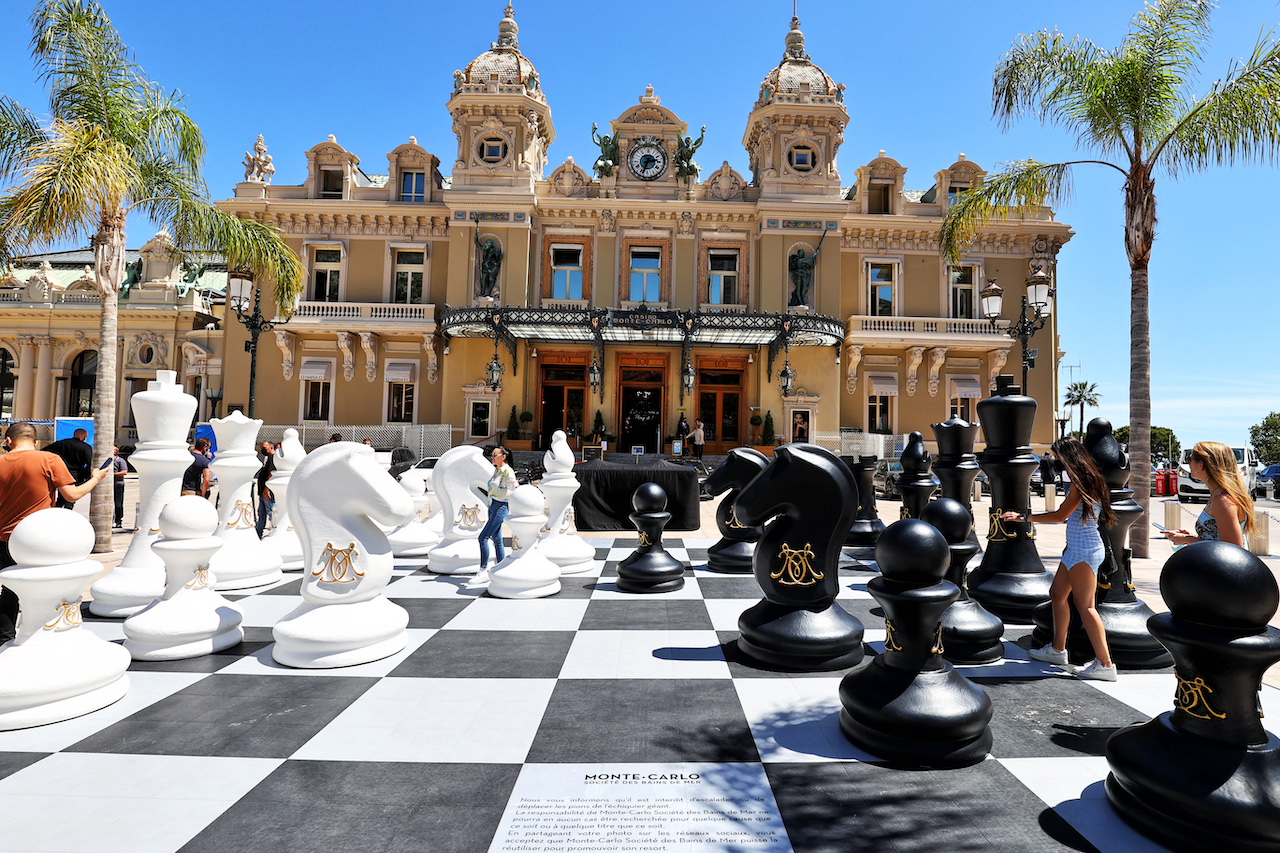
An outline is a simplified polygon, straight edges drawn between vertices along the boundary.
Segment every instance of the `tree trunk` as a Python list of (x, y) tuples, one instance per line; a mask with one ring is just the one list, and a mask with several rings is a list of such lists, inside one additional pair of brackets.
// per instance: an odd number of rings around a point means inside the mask
[[(104, 212), (92, 241), (96, 282), (101, 299), (98, 363), (94, 401), (94, 457), (96, 462), (110, 457), (115, 440), (117, 398), (118, 314), (118, 292), (125, 273), (125, 212), (118, 208)], [(113, 477), (105, 477), (91, 493), (90, 518), (95, 534), (94, 554), (112, 551), (111, 524), (114, 510)]]
[(1083, 442), (1084, 434), (1085, 402), (1082, 400), (1080, 404), (1080, 430), (1079, 432), (1080, 438)]
[(1131, 471), (1130, 487), (1135, 491), (1134, 498), (1143, 509), (1143, 514), (1131, 528), (1130, 545), (1134, 558), (1149, 558), (1149, 536), (1151, 469), (1150, 462), (1151, 426), (1149, 309), (1148, 268), (1156, 221), (1154, 183), (1145, 165), (1140, 163), (1132, 170), (1125, 188), (1126, 247), (1131, 269), (1131, 362), (1129, 395), (1130, 419), (1129, 452)]

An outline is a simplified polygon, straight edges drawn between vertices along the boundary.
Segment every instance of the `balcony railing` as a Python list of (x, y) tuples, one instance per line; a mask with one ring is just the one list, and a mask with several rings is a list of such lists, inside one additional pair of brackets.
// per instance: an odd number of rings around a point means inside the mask
[(1003, 336), (1007, 321), (999, 321), (995, 328), (986, 320), (956, 319), (948, 318), (893, 317), (852, 316), (849, 320), (850, 332), (881, 333), (904, 335), (985, 336), (995, 335)]
[(433, 320), (434, 309), (433, 305), (341, 302), (300, 302), (293, 315), (293, 322), (320, 322), (340, 320), (359, 320), (388, 323), (399, 323), (416, 321), (424, 322)]

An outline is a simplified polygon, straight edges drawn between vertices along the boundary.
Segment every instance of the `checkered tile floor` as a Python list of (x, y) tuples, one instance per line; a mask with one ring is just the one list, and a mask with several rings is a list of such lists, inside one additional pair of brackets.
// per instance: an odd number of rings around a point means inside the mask
[[(55, 725), (0, 734), (0, 849), (7, 851), (236, 851), (459, 851), (575, 849), (549, 841), (519, 848), (497, 841), (515, 794), (572, 765), (693, 770), (720, 791), (757, 797), (782, 820), (773, 841), (739, 845), (671, 835), (652, 850), (727, 851), (1126, 851), (1159, 850), (1119, 821), (1104, 801), (1105, 741), (1113, 730), (1171, 709), (1175, 678), (1170, 671), (1123, 673), (1116, 684), (1082, 682), (1027, 658), (1028, 628), (1010, 628), (1004, 662), (960, 669), (988, 691), (995, 707), (991, 758), (961, 770), (911, 771), (891, 767), (847, 743), (837, 727), (839, 672), (795, 674), (756, 669), (735, 650), (737, 617), (761, 597), (753, 577), (711, 573), (704, 568), (709, 540), (668, 538), (668, 551), (691, 565), (683, 590), (659, 596), (628, 595), (615, 588), (615, 567), (634, 547), (634, 537), (588, 539), (598, 549), (595, 574), (565, 577), (560, 595), (535, 601), (500, 601), (466, 586), (466, 578), (431, 575), (418, 559), (401, 560), (386, 594), (410, 612), (408, 648), (392, 658), (342, 670), (292, 670), (271, 661), (271, 625), (299, 603), (297, 577), (237, 599), (246, 616), (246, 641), (227, 652), (185, 661), (133, 664), (129, 694), (112, 707)], [(842, 567), (840, 603), (863, 621), (871, 650), (882, 649), (884, 618), (865, 588), (872, 572)], [(86, 615), (85, 627), (110, 640), (122, 640), (121, 624)], [(1280, 692), (1263, 689), (1268, 719), (1280, 719)]]

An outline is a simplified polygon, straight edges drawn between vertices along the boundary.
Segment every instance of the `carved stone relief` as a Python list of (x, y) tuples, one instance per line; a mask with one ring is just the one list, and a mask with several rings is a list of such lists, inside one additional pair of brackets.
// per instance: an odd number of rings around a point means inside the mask
[(276, 343), (282, 354), (282, 370), (284, 379), (289, 380), (293, 379), (296, 345), (296, 335), (289, 331), (277, 329), (275, 333)]
[(936, 347), (929, 350), (930, 361), (929, 366), (929, 390), (930, 396), (936, 396), (938, 392), (940, 381), (940, 372), (945, 362), (945, 358), (947, 350), (947, 347)]
[(922, 346), (911, 347), (907, 351), (907, 388), (908, 396), (914, 396), (917, 383), (917, 371), (922, 361), (926, 348)]
[(361, 346), (366, 356), (366, 381), (371, 382), (376, 381), (378, 364), (377, 351), (378, 337), (376, 333), (364, 331), (359, 333)]
[(338, 346), (343, 355), (343, 375), (345, 381), (350, 381), (354, 378), (355, 366), (352, 348), (355, 336), (351, 333), (347, 332), (339, 332), (336, 336)]

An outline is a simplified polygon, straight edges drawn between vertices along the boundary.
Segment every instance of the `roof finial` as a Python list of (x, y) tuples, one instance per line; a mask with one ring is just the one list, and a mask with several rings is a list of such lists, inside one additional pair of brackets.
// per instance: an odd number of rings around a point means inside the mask
[[(800, 24), (797, 14), (792, 17), (790, 30), (785, 39), (786, 48), (783, 59), (805, 59), (803, 32), (799, 30)], [(793, 0), (793, 11), (797, 1)]]
[(492, 47), (497, 48), (503, 48), (518, 49), (517, 35), (518, 27), (514, 19), (514, 12), (512, 4), (508, 2), (504, 11), (504, 17), (499, 25), (499, 39)]

